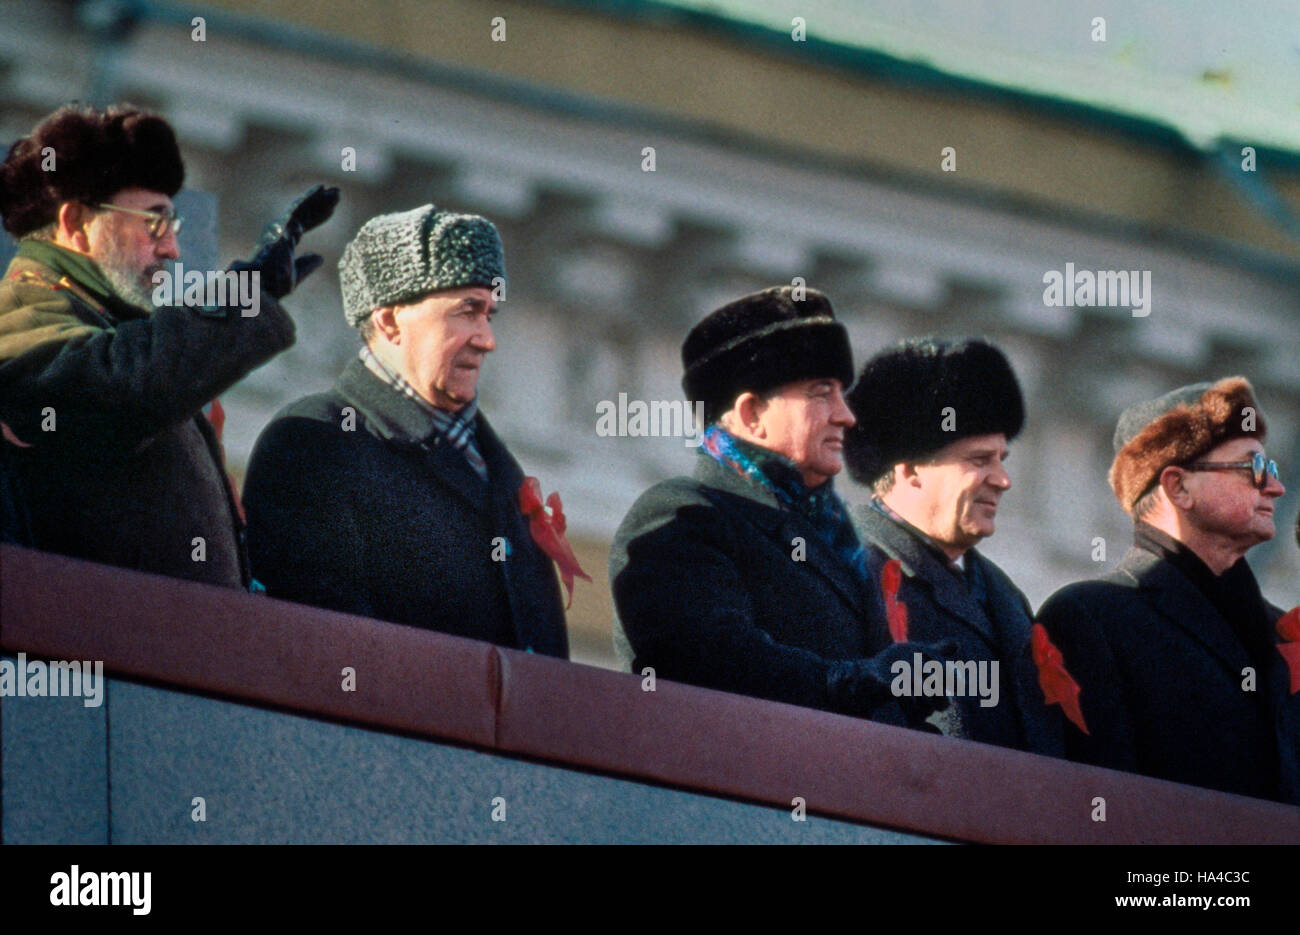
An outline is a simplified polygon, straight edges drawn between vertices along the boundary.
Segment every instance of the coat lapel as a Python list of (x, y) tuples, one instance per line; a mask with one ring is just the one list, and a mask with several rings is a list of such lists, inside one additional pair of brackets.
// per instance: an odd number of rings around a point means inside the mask
[[(477, 446), (487, 465), (490, 483), (493, 488), (500, 488), (509, 494), (512, 500), (517, 501), (517, 496), (524, 479), (523, 471), (496, 434), (481, 409), (476, 419), (476, 440)], [(462, 456), (460, 460), (475, 478), (467, 460)]]
[(903, 571), (916, 587), (929, 591), (934, 602), (963, 624), (974, 630), (986, 641), (993, 645), (997, 645), (992, 626), (982, 609), (978, 607), (964, 583), (939, 561), (937, 557), (911, 533), (872, 506), (859, 510), (856, 517), (865, 537), (880, 547), (888, 556), (899, 560)]
[(852, 609), (860, 616), (863, 612), (864, 591), (867, 584), (862, 572), (849, 566), (839, 554), (816, 532), (808, 521), (798, 515), (786, 512), (782, 526), (778, 531), (779, 541), (788, 552), (793, 550), (795, 537), (802, 537), (806, 544), (809, 564), (829, 581)]
[[(477, 416), (476, 433), (477, 446), (488, 468), (489, 480), (485, 496), (487, 503), (504, 530), (516, 526), (524, 530), (528, 530), (528, 522), (522, 518), (519, 495), (524, 479), (524, 472), (491, 427), (481, 410)], [(484, 486), (464, 457), (459, 457), (466, 471), (471, 472), (473, 483)]]
[(1126, 554), (1116, 571), (1135, 580), (1140, 590), (1148, 594), (1155, 609), (1171, 623), (1201, 644), (1235, 674), (1251, 664), (1250, 659), (1232, 631), (1231, 626), (1191, 582), (1169, 562), (1163, 561), (1150, 552), (1134, 547)]
[(434, 476), (444, 484), (454, 490), (479, 511), (487, 510), (489, 488), (469, 464), (465, 456), (444, 438), (435, 433), (433, 437), (419, 445)]
[(743, 500), (738, 505), (747, 522), (756, 527), (789, 555), (795, 548), (793, 541), (796, 537), (803, 538), (807, 554), (805, 565), (825, 577), (855, 614), (863, 616), (866, 581), (859, 571), (850, 567), (801, 515), (783, 508), (773, 493), (705, 455), (700, 455), (694, 476), (703, 484)]
[(1028, 749), (1049, 755), (1064, 756), (1064, 733), (1061, 712), (1047, 707), (1039, 681), (1038, 669), (1032, 658), (1031, 641), (1032, 616), (1022, 594), (1002, 571), (972, 548), (966, 559), (977, 563), (987, 585), (992, 625), (997, 633), (1000, 659), (1005, 670), (1005, 679), (1013, 694), (1023, 733)]
[(487, 486), (469, 465), (465, 457), (437, 432), (429, 415), (419, 404), (396, 391), (372, 373), (360, 359), (353, 359), (345, 368), (336, 383), (336, 391), (357, 409), (357, 414), (366, 420), (370, 429), (379, 437), (395, 448), (404, 449), (423, 459), (435, 477), (480, 512), (488, 509)]
[[(1063, 729), (1059, 713), (1046, 708), (1030, 650), (1030, 630), (1033, 622), (1022, 594), (1004, 573), (974, 549), (967, 551), (965, 560), (982, 577), (987, 593), (988, 613), (974, 600), (967, 585), (951, 572), (931, 550), (900, 524), (873, 507), (865, 507), (855, 515), (864, 538), (891, 558), (898, 559), (913, 588), (926, 589), (935, 604), (960, 624), (974, 631), (991, 647), (999, 662), (1001, 682), (1020, 725), (1020, 732), (1026, 749), (1049, 755), (1064, 755)], [(960, 716), (955, 708), (949, 717)]]

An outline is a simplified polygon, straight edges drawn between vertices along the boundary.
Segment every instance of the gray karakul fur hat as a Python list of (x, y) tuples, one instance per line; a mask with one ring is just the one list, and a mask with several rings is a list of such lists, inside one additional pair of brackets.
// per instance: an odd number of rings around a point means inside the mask
[(1265, 439), (1266, 425), (1251, 385), (1245, 377), (1234, 376), (1185, 386), (1151, 400), (1132, 405), (1121, 414), (1113, 439), (1115, 455), (1109, 474), (1111, 486), (1124, 510), (1131, 516), (1135, 503), (1154, 486), (1165, 467), (1188, 463), (1225, 441), (1244, 436)]
[(846, 328), (835, 319), (830, 300), (821, 292), (811, 288), (802, 289), (802, 298), (796, 298), (794, 288), (781, 285), (750, 294), (716, 309), (691, 329), (682, 346), (683, 375), (682, 386), (689, 400), (704, 402), (706, 424), (727, 410), (742, 392), (763, 393), (798, 380), (835, 377), (846, 387), (853, 378), (852, 354)]
[(1005, 355), (995, 346), (981, 339), (949, 340), (931, 337), (908, 340), (878, 353), (866, 362), (847, 400), (857, 422), (846, 434), (843, 453), (850, 475), (860, 484), (871, 485), (897, 463), (923, 458), (964, 437), (1000, 433), (1010, 441), (1023, 429), (1025, 416), (1024, 401), (1018, 381)]
[(482, 216), (444, 211), (427, 204), (409, 211), (380, 215), (366, 222), (346, 247), (339, 262), (340, 282), (345, 316), (350, 326), (357, 327), (378, 307), (412, 302), (436, 291), (473, 286), (490, 288), (505, 280), (504, 248), (494, 224)]

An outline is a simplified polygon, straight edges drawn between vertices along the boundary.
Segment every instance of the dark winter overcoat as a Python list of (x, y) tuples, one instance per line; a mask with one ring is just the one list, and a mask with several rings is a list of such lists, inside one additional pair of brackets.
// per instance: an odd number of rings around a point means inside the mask
[[(1244, 690), (1252, 663), (1227, 620), (1176, 565), (1144, 549), (1131, 548), (1115, 571), (1099, 580), (1073, 583), (1051, 596), (1037, 615), (1064, 656), (1067, 668), (1081, 687), (1080, 702), (1089, 735), (1067, 726), (1067, 753), (1073, 760), (1251, 796), (1297, 802), (1297, 765), (1300, 760), (1300, 694), (1290, 695), (1288, 672), (1281, 654), (1271, 654), (1266, 670), (1255, 673), (1253, 692)], [(1267, 603), (1270, 645), (1279, 639), (1273, 626), (1282, 611)]]
[[(956, 646), (948, 658), (954, 661), (984, 663), (998, 662), (999, 682), (997, 705), (984, 706), (970, 690), (933, 719), (947, 735), (1054, 756), (1064, 756), (1063, 719), (1059, 706), (1046, 705), (1030, 650), (1031, 608), (1026, 598), (1001, 569), (973, 548), (965, 552), (966, 580), (946, 568), (936, 553), (913, 533), (879, 510), (868, 506), (854, 511), (854, 518), (868, 553), (868, 568), (878, 581), (884, 564), (893, 558), (899, 560), (902, 574), (898, 597), (907, 609), (909, 640), (924, 642), (950, 641)], [(967, 581), (978, 575), (986, 596), (983, 604), (976, 600)]]
[(243, 318), (239, 309), (164, 307), (151, 313), (118, 299), (92, 260), (50, 244), (24, 241), (0, 285), (0, 418), (27, 447), (8, 446), (8, 466), (25, 503), (32, 543), (41, 550), (217, 585), (245, 587), (248, 580), (242, 530), (215, 434), (201, 407), (294, 341), (294, 323), (271, 297), (263, 294), (259, 315)]
[(254, 576), (276, 597), (566, 658), (568, 646), (563, 605), (553, 562), (534, 544), (517, 500), (525, 475), (480, 411), (476, 419), (477, 445), (487, 465), (491, 482), (484, 483), (461, 454), (436, 431), (429, 413), (354, 360), (347, 365), (330, 392), (303, 398), (281, 411), (257, 439), (244, 489)]
[(10, 444), (0, 442), (0, 542), (28, 545), (32, 544), (30, 528), (26, 513), (26, 503), (18, 487), (13, 468), (8, 465)]
[[(891, 643), (877, 591), (818, 535), (809, 521), (794, 511), (781, 509), (774, 494), (710, 458), (700, 456), (693, 478), (680, 477), (655, 485), (637, 500), (617, 531), (611, 552), (610, 575), (616, 614), (614, 642), (622, 663), (638, 674), (650, 666), (657, 677), (815, 708), (843, 710), (833, 675), (835, 661), (871, 656)], [(901, 724), (901, 712), (893, 711), (872, 716)]]

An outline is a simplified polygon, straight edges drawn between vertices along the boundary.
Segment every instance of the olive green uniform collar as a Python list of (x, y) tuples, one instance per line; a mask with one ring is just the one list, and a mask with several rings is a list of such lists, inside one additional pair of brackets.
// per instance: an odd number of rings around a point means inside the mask
[(100, 304), (118, 305), (121, 301), (99, 266), (91, 257), (46, 241), (28, 238), (20, 241), (16, 255), (44, 265), (59, 275), (67, 277), (93, 296)]

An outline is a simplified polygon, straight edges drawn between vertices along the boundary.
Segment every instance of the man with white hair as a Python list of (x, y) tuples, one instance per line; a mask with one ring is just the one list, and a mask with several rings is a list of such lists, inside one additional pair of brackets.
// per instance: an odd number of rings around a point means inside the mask
[(478, 406), (477, 386), (484, 360), (494, 349), (495, 288), (505, 282), (504, 250), (495, 226), (483, 217), (440, 210), (431, 205), (370, 219), (346, 248), (339, 265), (345, 316), (365, 343), (328, 392), (306, 397), (285, 408), (261, 434), (251, 458), (245, 490), (254, 573), (272, 596), (566, 658), (568, 651), (564, 612), (553, 560), (569, 586), (580, 571), (564, 539), (562, 511), (543, 509), (536, 480), (526, 476)]
[(1285, 492), (1275, 462), (1264, 453), (1266, 426), (1250, 383), (1238, 376), (1183, 387), (1124, 411), (1115, 431), (1110, 483), (1123, 509), (1134, 519), (1134, 544), (1115, 570), (1099, 580), (1071, 584), (1048, 599), (1038, 617), (1071, 664), (1089, 734), (1067, 725), (1067, 752), (1071, 759), (1229, 792), (1300, 804), (1300, 695), (1300, 663), (1288, 648), (1296, 637), (1279, 631), (1283, 611), (1266, 601), (1244, 556), (1252, 547), (1274, 537), (1274, 505)]
[(620, 524), (610, 555), (610, 583), (616, 610), (614, 642), (622, 662), (634, 672), (692, 684), (934, 731), (924, 718), (948, 705), (947, 697), (895, 692), (896, 665), (937, 658), (943, 647), (891, 640), (877, 583), (869, 575), (862, 546), (832, 480), (841, 469), (845, 434), (855, 421), (843, 394), (854, 373), (847, 332), (823, 292), (778, 286), (744, 296), (717, 309), (691, 329), (682, 345), (683, 387), (690, 399), (703, 401), (706, 425), (693, 476), (664, 480), (641, 495)]

